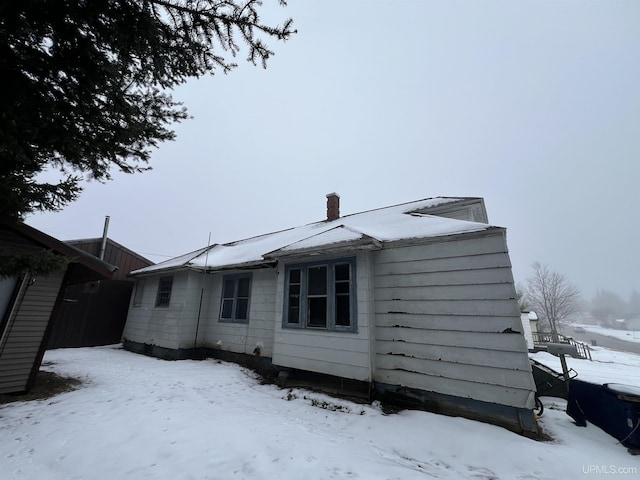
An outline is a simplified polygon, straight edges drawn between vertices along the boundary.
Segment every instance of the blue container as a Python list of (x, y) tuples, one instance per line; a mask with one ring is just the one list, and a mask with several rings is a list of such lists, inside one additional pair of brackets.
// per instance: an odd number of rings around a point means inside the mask
[(618, 440), (626, 447), (634, 451), (640, 451), (640, 388), (633, 386), (612, 383), (600, 385), (573, 379), (569, 383), (569, 393), (567, 407), (567, 414), (573, 418), (577, 425), (584, 426), (589, 422), (597, 426)]

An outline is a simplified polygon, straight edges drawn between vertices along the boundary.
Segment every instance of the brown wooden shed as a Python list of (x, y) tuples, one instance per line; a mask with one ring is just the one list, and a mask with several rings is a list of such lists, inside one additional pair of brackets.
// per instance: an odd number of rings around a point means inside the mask
[[(103, 243), (103, 238), (91, 238), (65, 242), (96, 257), (102, 256), (104, 261), (118, 268), (111, 279), (71, 285), (66, 287), (60, 308), (55, 313), (52, 324), (52, 331), (47, 344), (47, 349), (104, 345), (120, 343), (134, 283), (127, 275), (131, 271), (149, 266), (154, 263), (109, 238)], [(100, 252), (104, 246), (104, 252)]]

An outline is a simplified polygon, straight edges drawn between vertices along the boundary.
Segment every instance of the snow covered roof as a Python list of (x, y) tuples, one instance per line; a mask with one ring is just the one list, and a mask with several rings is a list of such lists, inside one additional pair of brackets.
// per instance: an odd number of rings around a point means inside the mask
[(487, 224), (453, 219), (426, 214), (429, 208), (446, 204), (457, 204), (468, 201), (470, 198), (450, 197), (435, 197), (344, 216), (332, 221), (325, 220), (306, 225), (225, 244), (215, 244), (161, 263), (131, 272), (133, 276), (181, 268), (188, 268), (200, 270), (215, 270), (256, 266), (272, 263), (278, 258), (307, 252), (345, 248), (378, 248), (386, 242), (443, 236), (482, 231), (493, 227)]

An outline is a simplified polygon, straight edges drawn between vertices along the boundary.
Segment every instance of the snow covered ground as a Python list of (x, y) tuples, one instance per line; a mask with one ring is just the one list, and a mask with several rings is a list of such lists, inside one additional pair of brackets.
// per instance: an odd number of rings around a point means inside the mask
[[(546, 409), (541, 421), (545, 431), (555, 439), (550, 442), (536, 442), (491, 425), (417, 411), (385, 415), (377, 405), (361, 405), (304, 390), (282, 390), (272, 385), (262, 385), (253, 373), (234, 364), (213, 361), (164, 361), (127, 352), (118, 346), (47, 351), (44, 369), (85, 381), (77, 390), (44, 400), (0, 405), (0, 479), (77, 479), (285, 479), (522, 479), (639, 478), (640, 457), (631, 456), (617, 441), (594, 426), (576, 427), (566, 414), (561, 400), (545, 398)], [(630, 374), (638, 370), (637, 355), (624, 355), (634, 358), (617, 364), (618, 372)]]
[[(622, 352), (600, 347), (589, 346), (593, 361), (565, 356), (569, 368), (578, 374), (577, 378), (583, 380), (595, 383), (614, 383), (625, 384), (640, 387), (640, 355)], [(535, 360), (548, 366), (558, 372), (562, 371), (559, 358), (545, 352), (538, 352), (529, 356)]]
[(591, 332), (602, 335), (607, 336), (621, 340), (632, 342), (640, 342), (640, 331), (636, 331), (620, 330), (609, 328), (604, 328), (599, 326), (584, 324), (577, 325), (583, 327), (586, 331)]

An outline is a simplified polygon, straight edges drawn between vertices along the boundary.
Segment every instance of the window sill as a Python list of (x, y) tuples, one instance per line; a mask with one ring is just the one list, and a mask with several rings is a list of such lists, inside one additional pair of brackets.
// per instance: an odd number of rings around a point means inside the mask
[(220, 323), (236, 324), (240, 324), (244, 325), (249, 324), (249, 320), (243, 320), (225, 319), (219, 318), (218, 321)]
[(325, 327), (301, 327), (297, 325), (293, 324), (283, 324), (281, 329), (290, 330), (305, 332), (322, 332), (343, 334), (357, 334), (359, 330), (350, 328), (338, 329), (333, 329)]

